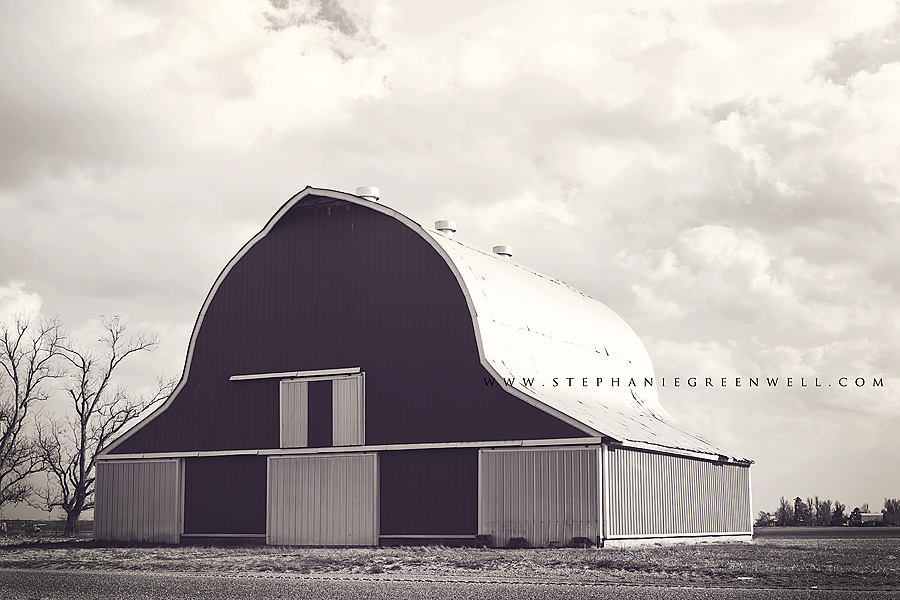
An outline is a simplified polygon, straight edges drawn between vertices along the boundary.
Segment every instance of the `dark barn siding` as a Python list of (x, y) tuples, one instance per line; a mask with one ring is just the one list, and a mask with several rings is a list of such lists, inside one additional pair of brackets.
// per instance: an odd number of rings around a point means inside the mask
[(187, 384), (163, 413), (117, 447), (113, 453), (278, 448), (278, 381), (228, 381), (231, 375), (361, 366), (366, 374), (366, 443), (374, 444), (580, 437), (584, 433), (505, 393), (500, 387), (485, 387), (486, 372), (479, 362), (472, 321), (464, 297), (448, 265), (424, 239), (398, 220), (363, 206), (309, 196), (293, 208), (233, 266), (210, 303), (197, 336)]
[(325, 380), (323, 381), (312, 381), (308, 383), (308, 447), (333, 447), (333, 402), (332, 381)]
[(476, 535), (477, 529), (478, 450), (468, 448), (381, 452), (379, 456), (380, 482), (380, 535), (384, 537), (410, 535)]
[(184, 520), (184, 534), (266, 534), (266, 457), (253, 455), (249, 456), (234, 456), (191, 458), (185, 459)]

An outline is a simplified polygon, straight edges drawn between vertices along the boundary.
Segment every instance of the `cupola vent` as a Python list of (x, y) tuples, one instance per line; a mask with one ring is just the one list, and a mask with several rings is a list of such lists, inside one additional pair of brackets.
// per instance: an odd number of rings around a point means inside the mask
[(453, 236), (457, 229), (455, 221), (451, 220), (439, 220), (434, 223), (435, 229), (451, 237)]
[(378, 202), (380, 198), (380, 191), (378, 187), (372, 187), (367, 186), (363, 187), (356, 187), (356, 195), (368, 200), (375, 202)]

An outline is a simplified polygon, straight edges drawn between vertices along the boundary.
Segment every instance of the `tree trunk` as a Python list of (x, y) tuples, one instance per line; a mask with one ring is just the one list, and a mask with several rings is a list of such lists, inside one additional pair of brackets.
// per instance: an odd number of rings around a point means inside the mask
[(67, 513), (67, 517), (66, 522), (64, 535), (66, 537), (70, 537), (74, 536), (80, 515), (81, 511), (80, 509), (74, 509)]

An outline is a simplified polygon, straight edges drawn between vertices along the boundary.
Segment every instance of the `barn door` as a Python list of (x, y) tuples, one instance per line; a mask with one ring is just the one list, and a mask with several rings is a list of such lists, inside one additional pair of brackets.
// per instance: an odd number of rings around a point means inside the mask
[(378, 538), (377, 491), (377, 456), (372, 453), (346, 455), (270, 457), (268, 465), (268, 497), (267, 544), (356, 546), (376, 545)]
[(365, 444), (365, 408), (364, 373), (354, 375), (329, 378), (290, 379), (281, 381), (280, 402), (280, 439), (282, 448), (313, 447), (329, 447), (359, 445)]

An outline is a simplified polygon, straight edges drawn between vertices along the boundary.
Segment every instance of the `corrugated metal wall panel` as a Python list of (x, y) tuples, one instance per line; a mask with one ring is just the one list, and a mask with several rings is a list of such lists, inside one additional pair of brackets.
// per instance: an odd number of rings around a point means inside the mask
[(479, 533), (492, 535), (496, 545), (505, 545), (510, 538), (523, 537), (533, 546), (547, 546), (552, 542), (565, 544), (575, 537), (586, 537), (593, 540), (601, 533), (600, 514), (599, 448), (563, 449), (481, 450), (481, 525)]
[(179, 543), (181, 493), (180, 462), (176, 459), (166, 460), (106, 462), (97, 463), (96, 502), (94, 516), (94, 539), (109, 541), (143, 541), (173, 543)]
[(365, 413), (364, 374), (333, 380), (333, 446), (365, 445)]
[(377, 544), (378, 529), (377, 508), (377, 458), (374, 453), (348, 455), (304, 457), (270, 457), (268, 465), (268, 504), (267, 539), (269, 544), (298, 545), (342, 545), (356, 546)]
[(281, 381), (280, 416), (280, 447), (285, 448), (308, 447), (308, 385), (306, 381)]
[(653, 535), (668, 536), (751, 532), (750, 511), (749, 467), (657, 453), (618, 448), (609, 450), (610, 522), (610, 537), (649, 536)]
[(231, 375), (361, 366), (366, 373), (366, 442), (370, 444), (582, 437), (582, 432), (506, 393), (501, 385), (485, 386), (488, 374), (480, 364), (471, 318), (466, 301), (450, 268), (427, 242), (401, 222), (362, 206), (337, 203), (315, 206), (300, 203), (234, 265), (211, 300), (196, 338), (188, 380), (167, 410), (116, 448), (114, 453), (279, 448), (279, 385), (277, 380), (229, 381)]
[(249, 455), (245, 456), (196, 457), (184, 459), (184, 534), (244, 534), (261, 536), (265, 534), (266, 524), (266, 460), (264, 456)]
[(478, 450), (473, 448), (461, 449), (406, 450), (379, 453), (380, 495), (380, 529), (382, 537), (396, 536), (427, 535), (438, 537), (445, 535), (476, 535), (477, 528)]

